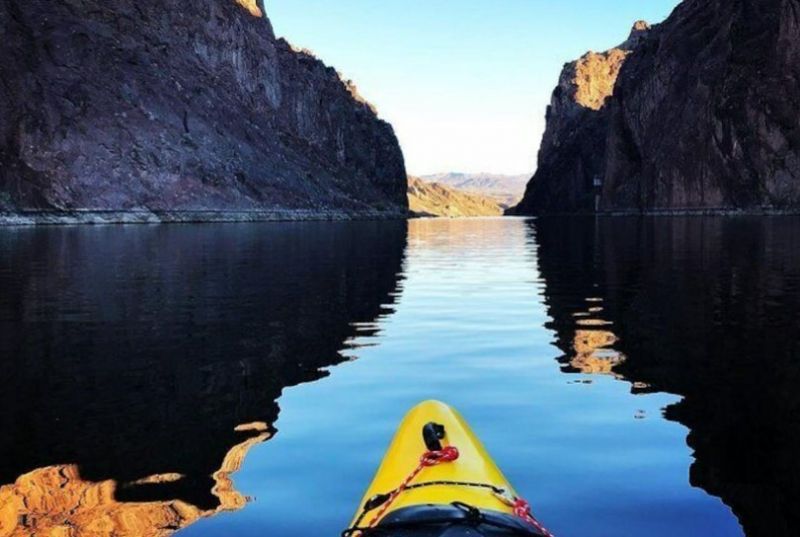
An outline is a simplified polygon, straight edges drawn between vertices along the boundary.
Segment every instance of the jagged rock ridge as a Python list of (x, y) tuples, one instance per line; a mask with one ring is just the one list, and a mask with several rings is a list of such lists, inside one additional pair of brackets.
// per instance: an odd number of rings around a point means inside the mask
[(354, 86), (310, 54), (277, 38), (256, 0), (199, 0), (190, 4), (173, 0), (158, 2), (8, 0), (0, 5), (3, 81), (0, 85), (0, 213), (33, 210), (157, 211), (178, 210), (270, 211), (289, 214), (301, 210), (305, 215), (404, 213), (407, 207), (405, 166), (394, 132), (357, 93)]

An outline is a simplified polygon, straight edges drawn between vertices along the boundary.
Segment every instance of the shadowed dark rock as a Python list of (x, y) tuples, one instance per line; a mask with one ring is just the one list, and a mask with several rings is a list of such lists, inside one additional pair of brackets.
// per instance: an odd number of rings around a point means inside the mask
[(659, 26), (627, 63), (620, 76), (611, 109), (605, 189), (602, 198), (602, 208), (640, 210), (707, 207), (760, 208), (797, 208), (800, 204), (800, 62), (800, 22), (796, 0), (689, 0), (680, 5), (665, 23)]
[(353, 214), (378, 212), (404, 214), (406, 210), (406, 176), (402, 154), (391, 126), (377, 118), (375, 110), (358, 95), (353, 85), (307, 52), (296, 50), (274, 35), (271, 25), (252, 0), (200, 0), (188, 3), (175, 0), (130, 2), (87, 0), (10, 0), (0, 3), (0, 65), (4, 66), (0, 91), (0, 211), (51, 210), (137, 211), (194, 210), (255, 211), (271, 210)]
[[(614, 84), (613, 95), (596, 111), (586, 111), (566, 121), (548, 116), (548, 132), (543, 143), (539, 170), (516, 214), (594, 212), (593, 175), (604, 177), (600, 201), (600, 211), (646, 212), (714, 210), (783, 211), (800, 209), (800, 62), (800, 18), (795, 0), (685, 0), (666, 21), (651, 30), (625, 61)], [(551, 115), (558, 111), (554, 104)]]

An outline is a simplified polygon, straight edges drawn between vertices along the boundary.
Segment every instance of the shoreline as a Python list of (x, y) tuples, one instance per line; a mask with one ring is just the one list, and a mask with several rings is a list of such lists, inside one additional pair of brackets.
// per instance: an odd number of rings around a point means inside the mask
[(642, 211), (632, 210), (624, 210), (574, 213), (576, 212), (547, 213), (536, 215), (514, 214), (505, 214), (506, 217), (538, 218), (559, 217), (599, 218), (628, 217), (749, 217), (763, 216), (767, 217), (782, 216), (800, 216), (800, 208), (786, 209), (768, 209), (762, 208), (744, 209), (722, 208), (693, 208), (691, 209), (663, 209)]
[(800, 208), (786, 209), (776, 209), (758, 208), (746, 209), (724, 208), (689, 208), (685, 209), (658, 209), (643, 211), (608, 211), (597, 213), (596, 216), (608, 216), (612, 217), (621, 216), (722, 216), (728, 217), (745, 216), (795, 216), (800, 215)]
[(408, 219), (411, 213), (397, 210), (389, 211), (370, 210), (356, 211), (332, 210), (248, 210), (244, 211), (230, 210), (159, 210), (125, 211), (72, 210), (58, 211), (31, 211), (12, 213), (0, 213), (0, 227), (22, 227), (88, 225), (173, 224), (230, 223), (286, 222), (337, 221), (378, 220), (395, 220)]
[[(31, 210), (15, 213), (0, 213), (0, 227), (30, 227), (92, 225), (140, 225), (238, 223), (366, 221), (375, 220), (408, 220), (426, 218), (449, 218), (421, 214), (410, 211), (384, 211), (374, 210), (354, 211), (332, 210), (193, 210), (111, 211), (84, 210), (54, 211), (38, 211)], [(673, 209), (649, 211), (610, 211), (594, 213), (551, 213), (540, 215), (499, 215), (491, 218), (568, 218), (671, 217), (763, 217), (800, 216), (800, 208), (781, 210), (754, 209), (742, 210), (713, 208), (715, 209)]]

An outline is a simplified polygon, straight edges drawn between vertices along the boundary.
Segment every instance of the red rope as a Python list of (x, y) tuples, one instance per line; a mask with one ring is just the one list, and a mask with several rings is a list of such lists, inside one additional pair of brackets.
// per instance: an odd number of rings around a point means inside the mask
[[(407, 490), (412, 483), (425, 468), (432, 467), (440, 464), (453, 462), (459, 458), (459, 450), (454, 446), (446, 446), (440, 451), (429, 451), (423, 454), (418, 465), (403, 482), (390, 496), (367, 527), (372, 528), (376, 527), (400, 495)], [(513, 509), (514, 515), (526, 521), (535, 527), (545, 537), (555, 537), (533, 516), (530, 505), (526, 500), (510, 496), (501, 499), (509, 503)]]
[(517, 498), (513, 506), (514, 514), (518, 517), (526, 521), (535, 527), (546, 537), (555, 537), (533, 516), (530, 505), (525, 499)]
[(429, 451), (423, 454), (418, 465), (397, 489), (393, 492), (389, 498), (384, 504), (368, 526), (370, 528), (374, 528), (383, 517), (391, 506), (396, 500), (411, 484), (422, 471), (423, 469), (444, 463), (448, 463), (457, 460), (459, 456), (459, 452), (457, 448), (453, 446), (446, 446), (440, 451)]

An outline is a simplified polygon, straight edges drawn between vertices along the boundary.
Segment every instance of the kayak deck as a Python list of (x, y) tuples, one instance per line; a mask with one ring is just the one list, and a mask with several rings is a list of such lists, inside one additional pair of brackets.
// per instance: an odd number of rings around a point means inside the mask
[[(352, 525), (356, 526), (372, 523), (377, 515), (382, 519), (402, 509), (424, 505), (449, 505), (455, 502), (462, 503), (478, 509), (513, 515), (514, 509), (496, 493), (500, 488), (512, 497), (517, 495), (474, 433), (456, 410), (439, 401), (427, 401), (414, 408), (404, 419), (372, 483), (366, 493)], [(384, 513), (378, 508), (370, 510), (364, 508), (372, 498), (394, 492), (419, 466), (421, 456), (430, 450), (421, 432), (430, 424), (444, 426), (444, 438), (440, 441), (443, 447), (452, 446), (458, 448), (458, 459), (451, 462), (423, 468), (414, 479), (410, 487), (395, 498)]]

